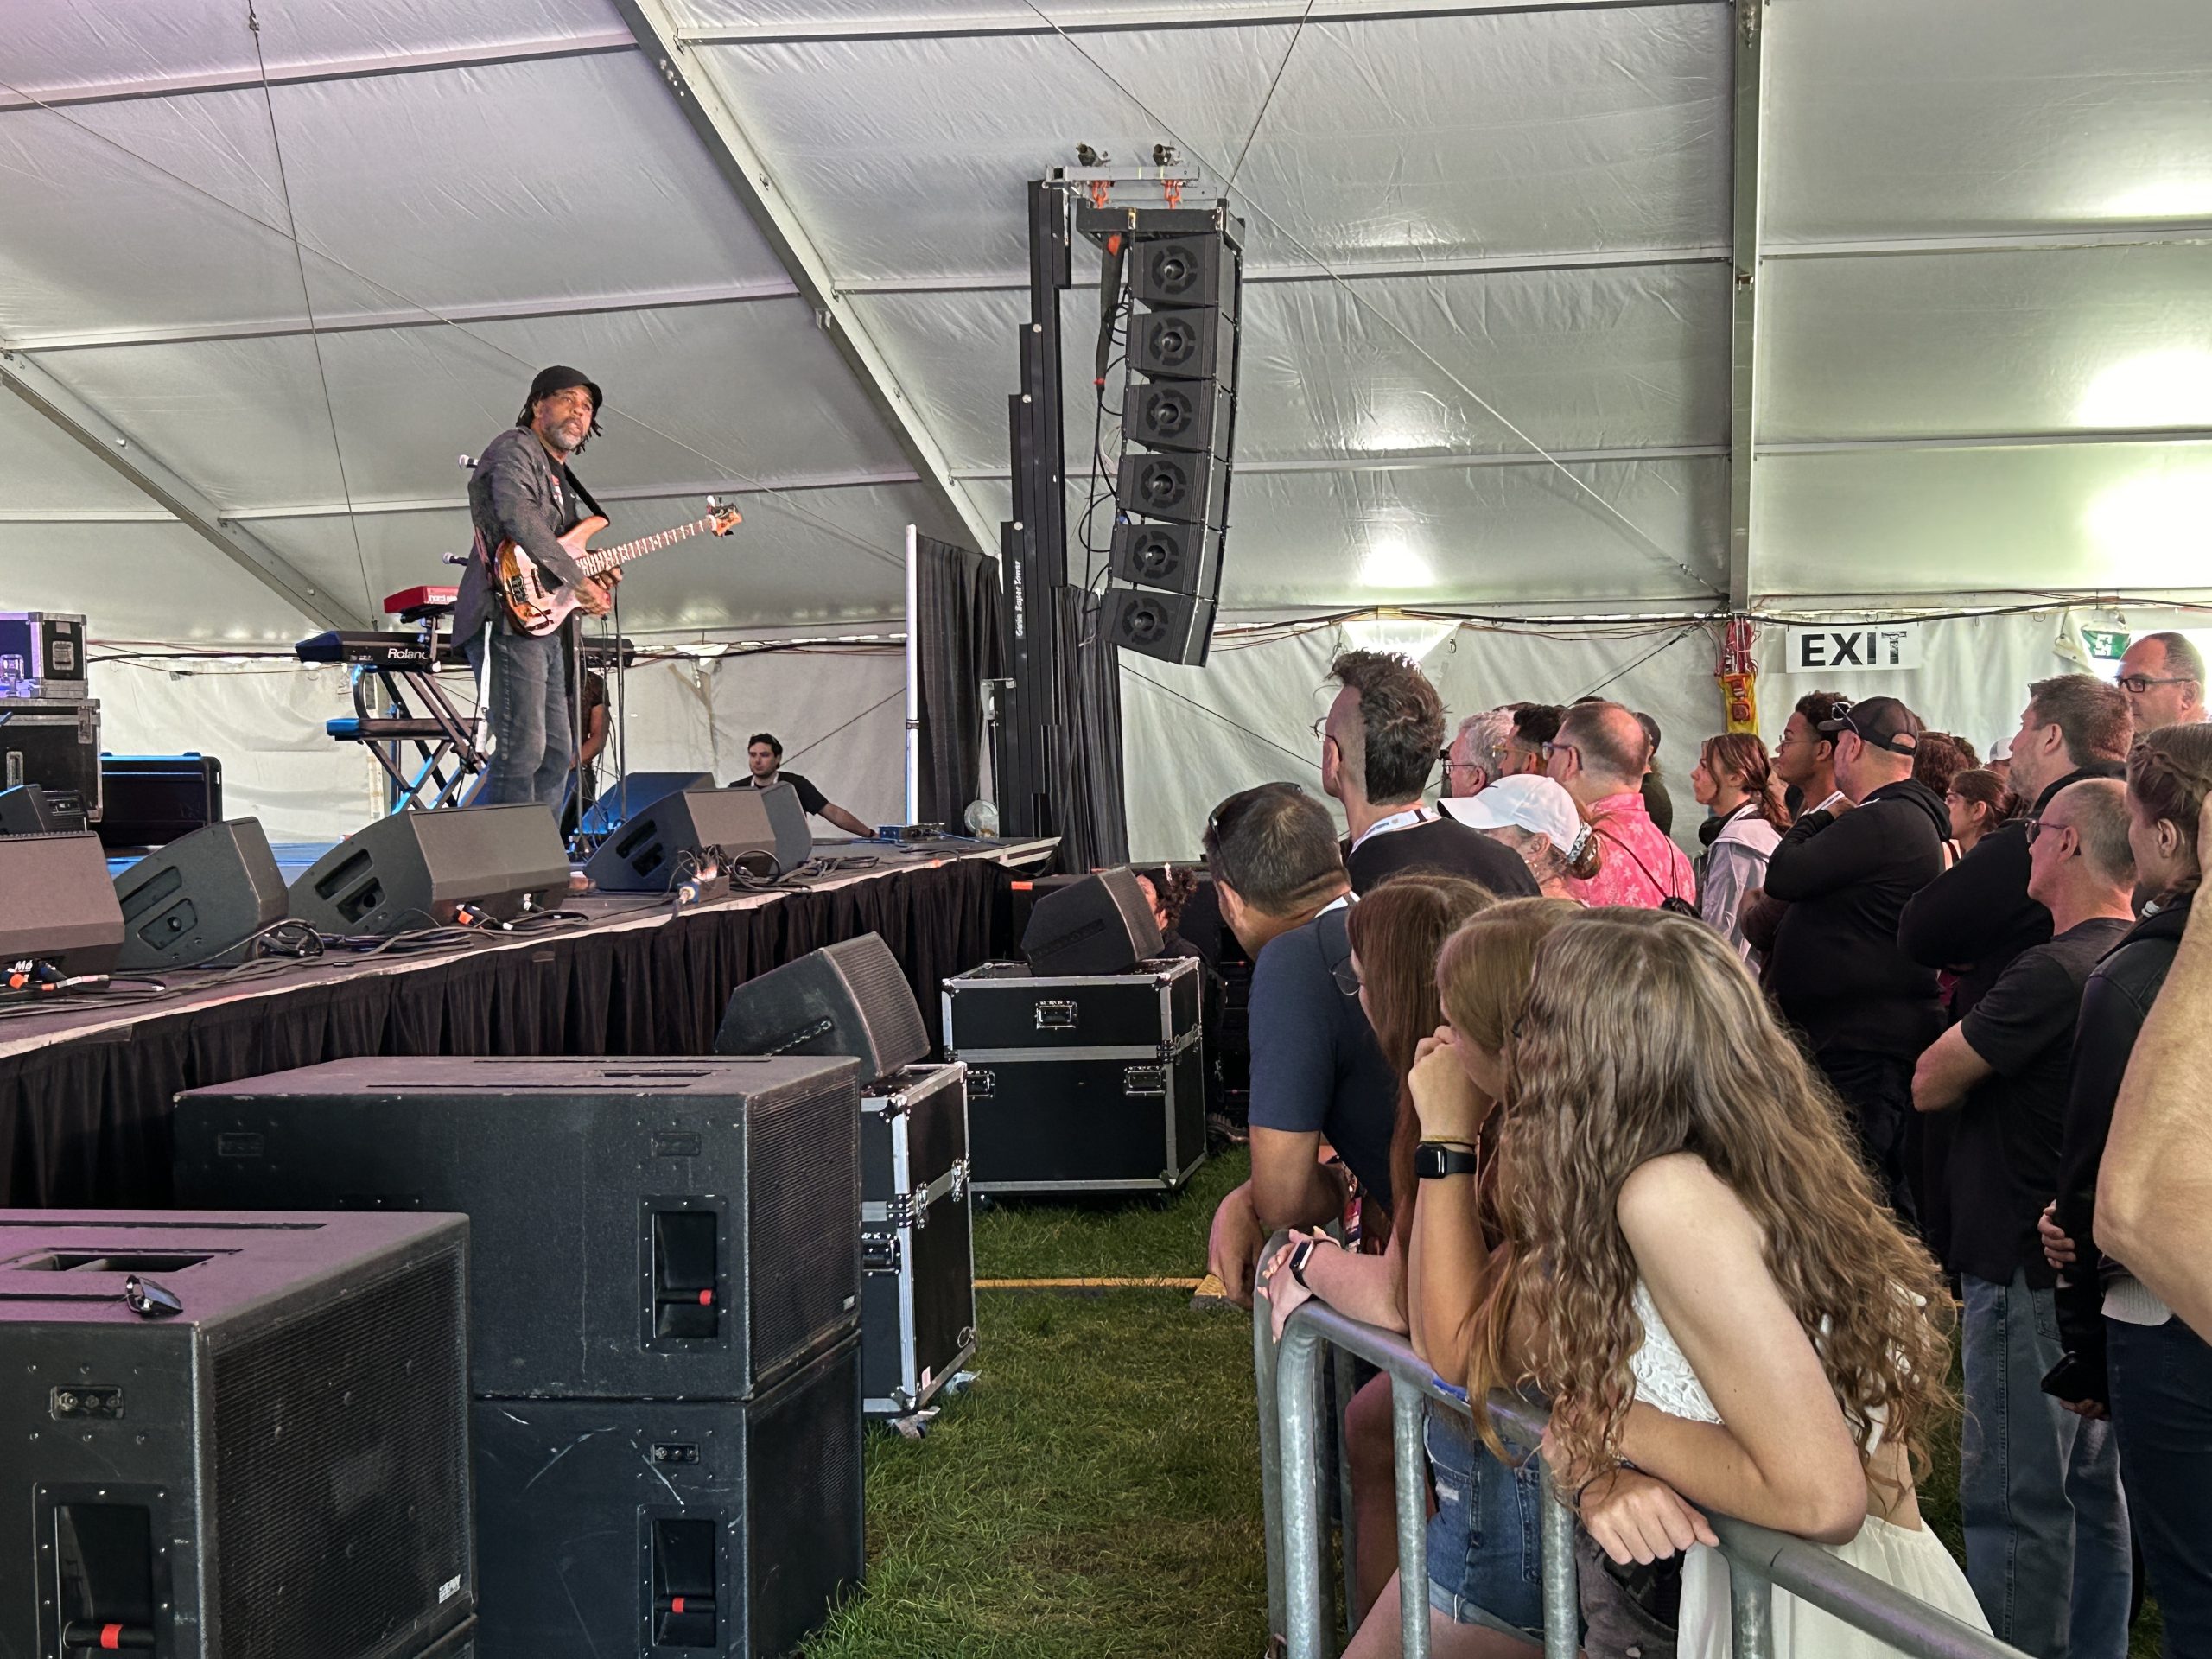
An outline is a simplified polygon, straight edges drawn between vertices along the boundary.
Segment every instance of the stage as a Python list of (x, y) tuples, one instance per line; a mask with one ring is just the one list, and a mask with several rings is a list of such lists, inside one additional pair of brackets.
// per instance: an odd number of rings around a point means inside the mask
[[(376, 1054), (679, 1055), (707, 1053), (730, 991), (744, 980), (830, 944), (874, 931), (896, 953), (934, 1031), (941, 980), (1012, 950), (1007, 892), (1017, 873), (1041, 867), (1055, 842), (938, 842), (907, 849), (859, 842), (817, 843), (820, 858), (874, 857), (874, 868), (837, 871), (787, 889), (745, 893), (681, 910), (639, 895), (589, 895), (568, 903), (580, 920), (525, 934), (486, 933), (453, 947), (413, 954), (334, 955), (243, 971), (170, 975), (158, 995), (124, 990), (0, 1020), (0, 1206), (160, 1206), (168, 1202), (171, 1102), (179, 1091), (328, 1060)], [(294, 863), (318, 849), (283, 849)]]

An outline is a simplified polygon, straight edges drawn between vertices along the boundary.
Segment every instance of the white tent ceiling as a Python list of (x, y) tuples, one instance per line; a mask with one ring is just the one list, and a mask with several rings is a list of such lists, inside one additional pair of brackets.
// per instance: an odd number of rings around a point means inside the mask
[[(535, 366), (575, 361), (607, 388), (608, 430), (578, 467), (630, 531), (688, 518), (707, 489), (742, 493), (743, 538), (671, 552), (625, 593), (633, 632), (893, 616), (903, 524), (950, 535), (1007, 512), (1006, 403), (1027, 297), (1022, 184), (1090, 143), (1126, 162), (1171, 137), (1250, 223), (1240, 469), (1224, 598), (1232, 608), (1710, 602), (1729, 568), (1735, 8), (1715, 0), (1523, 5), (1448, 0), (504, 0), (463, 9), (428, 0), (257, 0), (257, 41), (244, 0), (7, 0), (0, 73), (0, 381), (56, 383), (257, 543), (324, 602), (361, 615), (466, 543), (456, 461), (510, 420)], [(1751, 593), (1798, 607), (1821, 595), (2201, 589), (2212, 540), (2212, 16), (2200, 0), (1771, 0), (1766, 12)], [(296, 638), (302, 612), (24, 403), (0, 396), (0, 603), (88, 611), (102, 637), (175, 640)], [(807, 251), (797, 265), (755, 225), (630, 22), (642, 14), (675, 32), (683, 73), (728, 108)], [(806, 258), (881, 359), (870, 386), (816, 318)], [(1071, 339), (1071, 466), (1090, 448), (1086, 343)], [(1067, 303), (1071, 338), (1096, 309), (1080, 283)]]

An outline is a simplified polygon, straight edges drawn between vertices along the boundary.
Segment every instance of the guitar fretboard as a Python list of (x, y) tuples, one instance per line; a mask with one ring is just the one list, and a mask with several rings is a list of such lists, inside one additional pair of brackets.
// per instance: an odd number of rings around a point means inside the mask
[(605, 549), (593, 550), (577, 563), (585, 575), (594, 576), (642, 555), (711, 530), (716, 521), (710, 516), (639, 539)]

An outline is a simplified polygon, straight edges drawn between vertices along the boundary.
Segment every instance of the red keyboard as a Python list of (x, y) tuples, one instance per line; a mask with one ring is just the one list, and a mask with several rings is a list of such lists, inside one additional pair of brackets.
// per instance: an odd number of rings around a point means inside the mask
[(454, 587), (421, 585), (400, 591), (387, 597), (383, 603), (383, 609), (387, 614), (401, 615), (410, 611), (432, 607), (451, 607), (457, 601), (458, 588)]

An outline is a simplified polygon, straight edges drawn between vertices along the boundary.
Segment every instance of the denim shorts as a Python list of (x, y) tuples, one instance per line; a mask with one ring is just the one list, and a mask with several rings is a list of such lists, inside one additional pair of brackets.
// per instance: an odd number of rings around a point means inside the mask
[(1541, 1641), (1543, 1626), (1541, 1567), (1541, 1462), (1533, 1453), (1517, 1466), (1499, 1460), (1473, 1436), (1471, 1427), (1456, 1414), (1431, 1407), (1424, 1430), (1438, 1508), (1427, 1529), (1431, 1607), (1455, 1621)]

